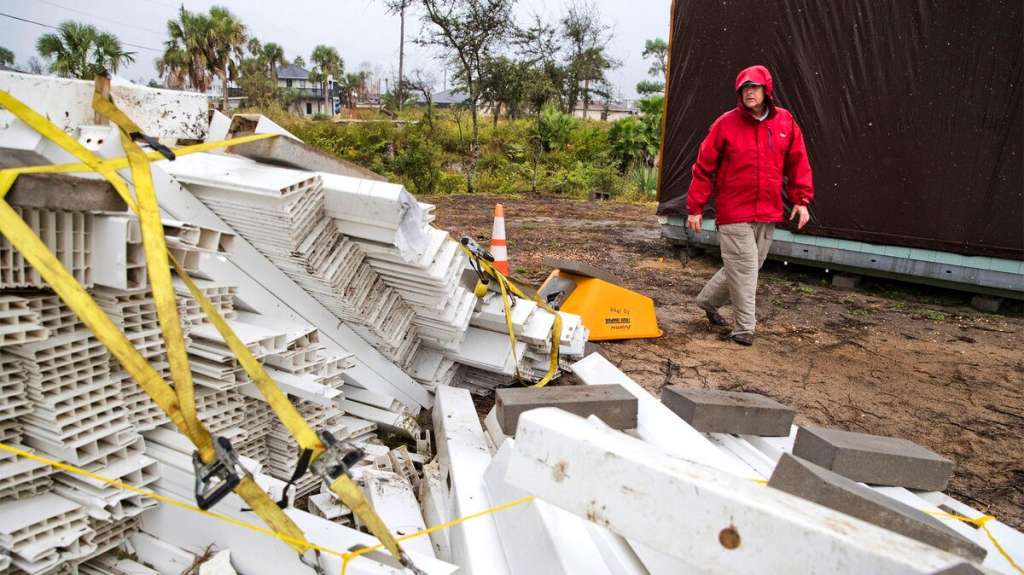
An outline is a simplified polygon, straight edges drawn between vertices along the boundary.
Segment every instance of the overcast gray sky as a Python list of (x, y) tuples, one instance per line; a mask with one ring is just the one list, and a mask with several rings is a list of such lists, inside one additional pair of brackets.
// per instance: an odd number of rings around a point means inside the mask
[[(264, 42), (276, 42), (282, 45), (289, 59), (301, 54), (307, 61), (314, 46), (321, 43), (335, 46), (344, 59), (348, 70), (355, 70), (365, 63), (379, 74), (390, 75), (397, 67), (399, 28), (398, 18), (385, 13), (381, 0), (184, 0), (183, 5), (190, 11), (205, 11), (212, 5), (225, 5), (242, 20), (252, 34)], [(159, 56), (166, 34), (166, 21), (174, 16), (180, 3), (168, 0), (0, 0), (0, 45), (14, 51), (18, 64), (23, 64), (36, 53), (35, 42), (40, 35), (52, 30), (11, 18), (15, 16), (54, 26), (65, 20), (82, 21), (117, 35), (129, 50), (137, 51), (136, 62), (119, 73), (129, 79), (146, 81), (157, 76), (152, 62)], [(656, 37), (667, 38), (671, 0), (595, 0), (605, 22), (613, 26), (614, 36), (608, 47), (609, 53), (623, 64), (609, 76), (623, 97), (636, 98), (635, 83), (647, 77), (648, 64), (640, 57), (645, 40)], [(423, 68), (436, 74), (440, 85), (442, 78), (441, 67), (430, 53), (408, 41), (418, 33), (420, 24), (417, 11), (407, 22), (407, 69)], [(563, 14), (568, 0), (518, 0), (517, 17), (524, 19), (535, 11), (553, 23)]]

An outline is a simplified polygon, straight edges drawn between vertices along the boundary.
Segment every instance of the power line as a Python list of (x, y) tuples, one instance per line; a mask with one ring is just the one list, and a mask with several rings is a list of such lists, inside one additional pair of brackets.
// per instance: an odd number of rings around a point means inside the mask
[[(46, 28), (56, 30), (60, 30), (59, 27), (29, 19), (1, 12), (0, 11), (0, 16), (23, 22), (32, 24)], [(163, 53), (163, 50), (122, 41), (121, 42), (122, 45), (151, 51), (159, 53)]]
[(57, 8), (84, 15), (94, 19), (109, 22), (117, 25), (135, 29), (154, 34), (163, 34), (164, 32), (138, 26), (97, 15), (91, 12), (65, 6), (49, 0), (35, 0), (37, 1)]

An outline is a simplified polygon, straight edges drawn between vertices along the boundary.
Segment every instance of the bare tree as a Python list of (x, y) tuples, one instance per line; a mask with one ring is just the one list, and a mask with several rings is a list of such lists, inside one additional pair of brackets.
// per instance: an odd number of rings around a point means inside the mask
[(473, 177), (479, 158), (479, 107), (481, 99), (481, 80), (487, 59), (492, 56), (510, 35), (514, 25), (510, 25), (514, 0), (419, 0), (423, 8), (424, 31), (418, 41), (421, 45), (440, 48), (445, 59), (454, 65), (456, 72), (455, 79), (460, 90), (466, 94), (472, 122), (472, 137), (470, 143), (470, 165), (466, 171), (467, 191), (473, 192)]
[(433, 102), (432, 98), (434, 87), (436, 81), (433, 75), (420, 69), (416, 69), (410, 75), (405, 84), (410, 91), (419, 92), (423, 97), (425, 101), (427, 109), (426, 114), (426, 120), (429, 127), (433, 129), (433, 118), (432, 114)]

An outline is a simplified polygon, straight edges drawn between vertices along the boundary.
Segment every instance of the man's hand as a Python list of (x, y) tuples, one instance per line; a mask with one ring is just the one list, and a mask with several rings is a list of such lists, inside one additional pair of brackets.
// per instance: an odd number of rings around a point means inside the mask
[(802, 229), (809, 220), (809, 212), (807, 207), (803, 205), (795, 205), (791, 213), (790, 221), (798, 217), (797, 230)]
[(702, 224), (702, 215), (698, 214), (699, 215), (689, 215), (688, 217), (687, 224), (690, 229), (695, 232), (700, 232)]

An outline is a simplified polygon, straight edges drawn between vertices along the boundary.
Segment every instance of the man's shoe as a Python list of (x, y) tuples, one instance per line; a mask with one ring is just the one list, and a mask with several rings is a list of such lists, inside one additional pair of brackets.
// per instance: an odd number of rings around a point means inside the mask
[(712, 311), (705, 310), (708, 321), (713, 325), (718, 326), (728, 326), (729, 324), (725, 318), (716, 310), (710, 310)]
[(752, 346), (754, 339), (754, 335), (751, 333), (736, 333), (729, 336), (730, 340), (744, 346)]

